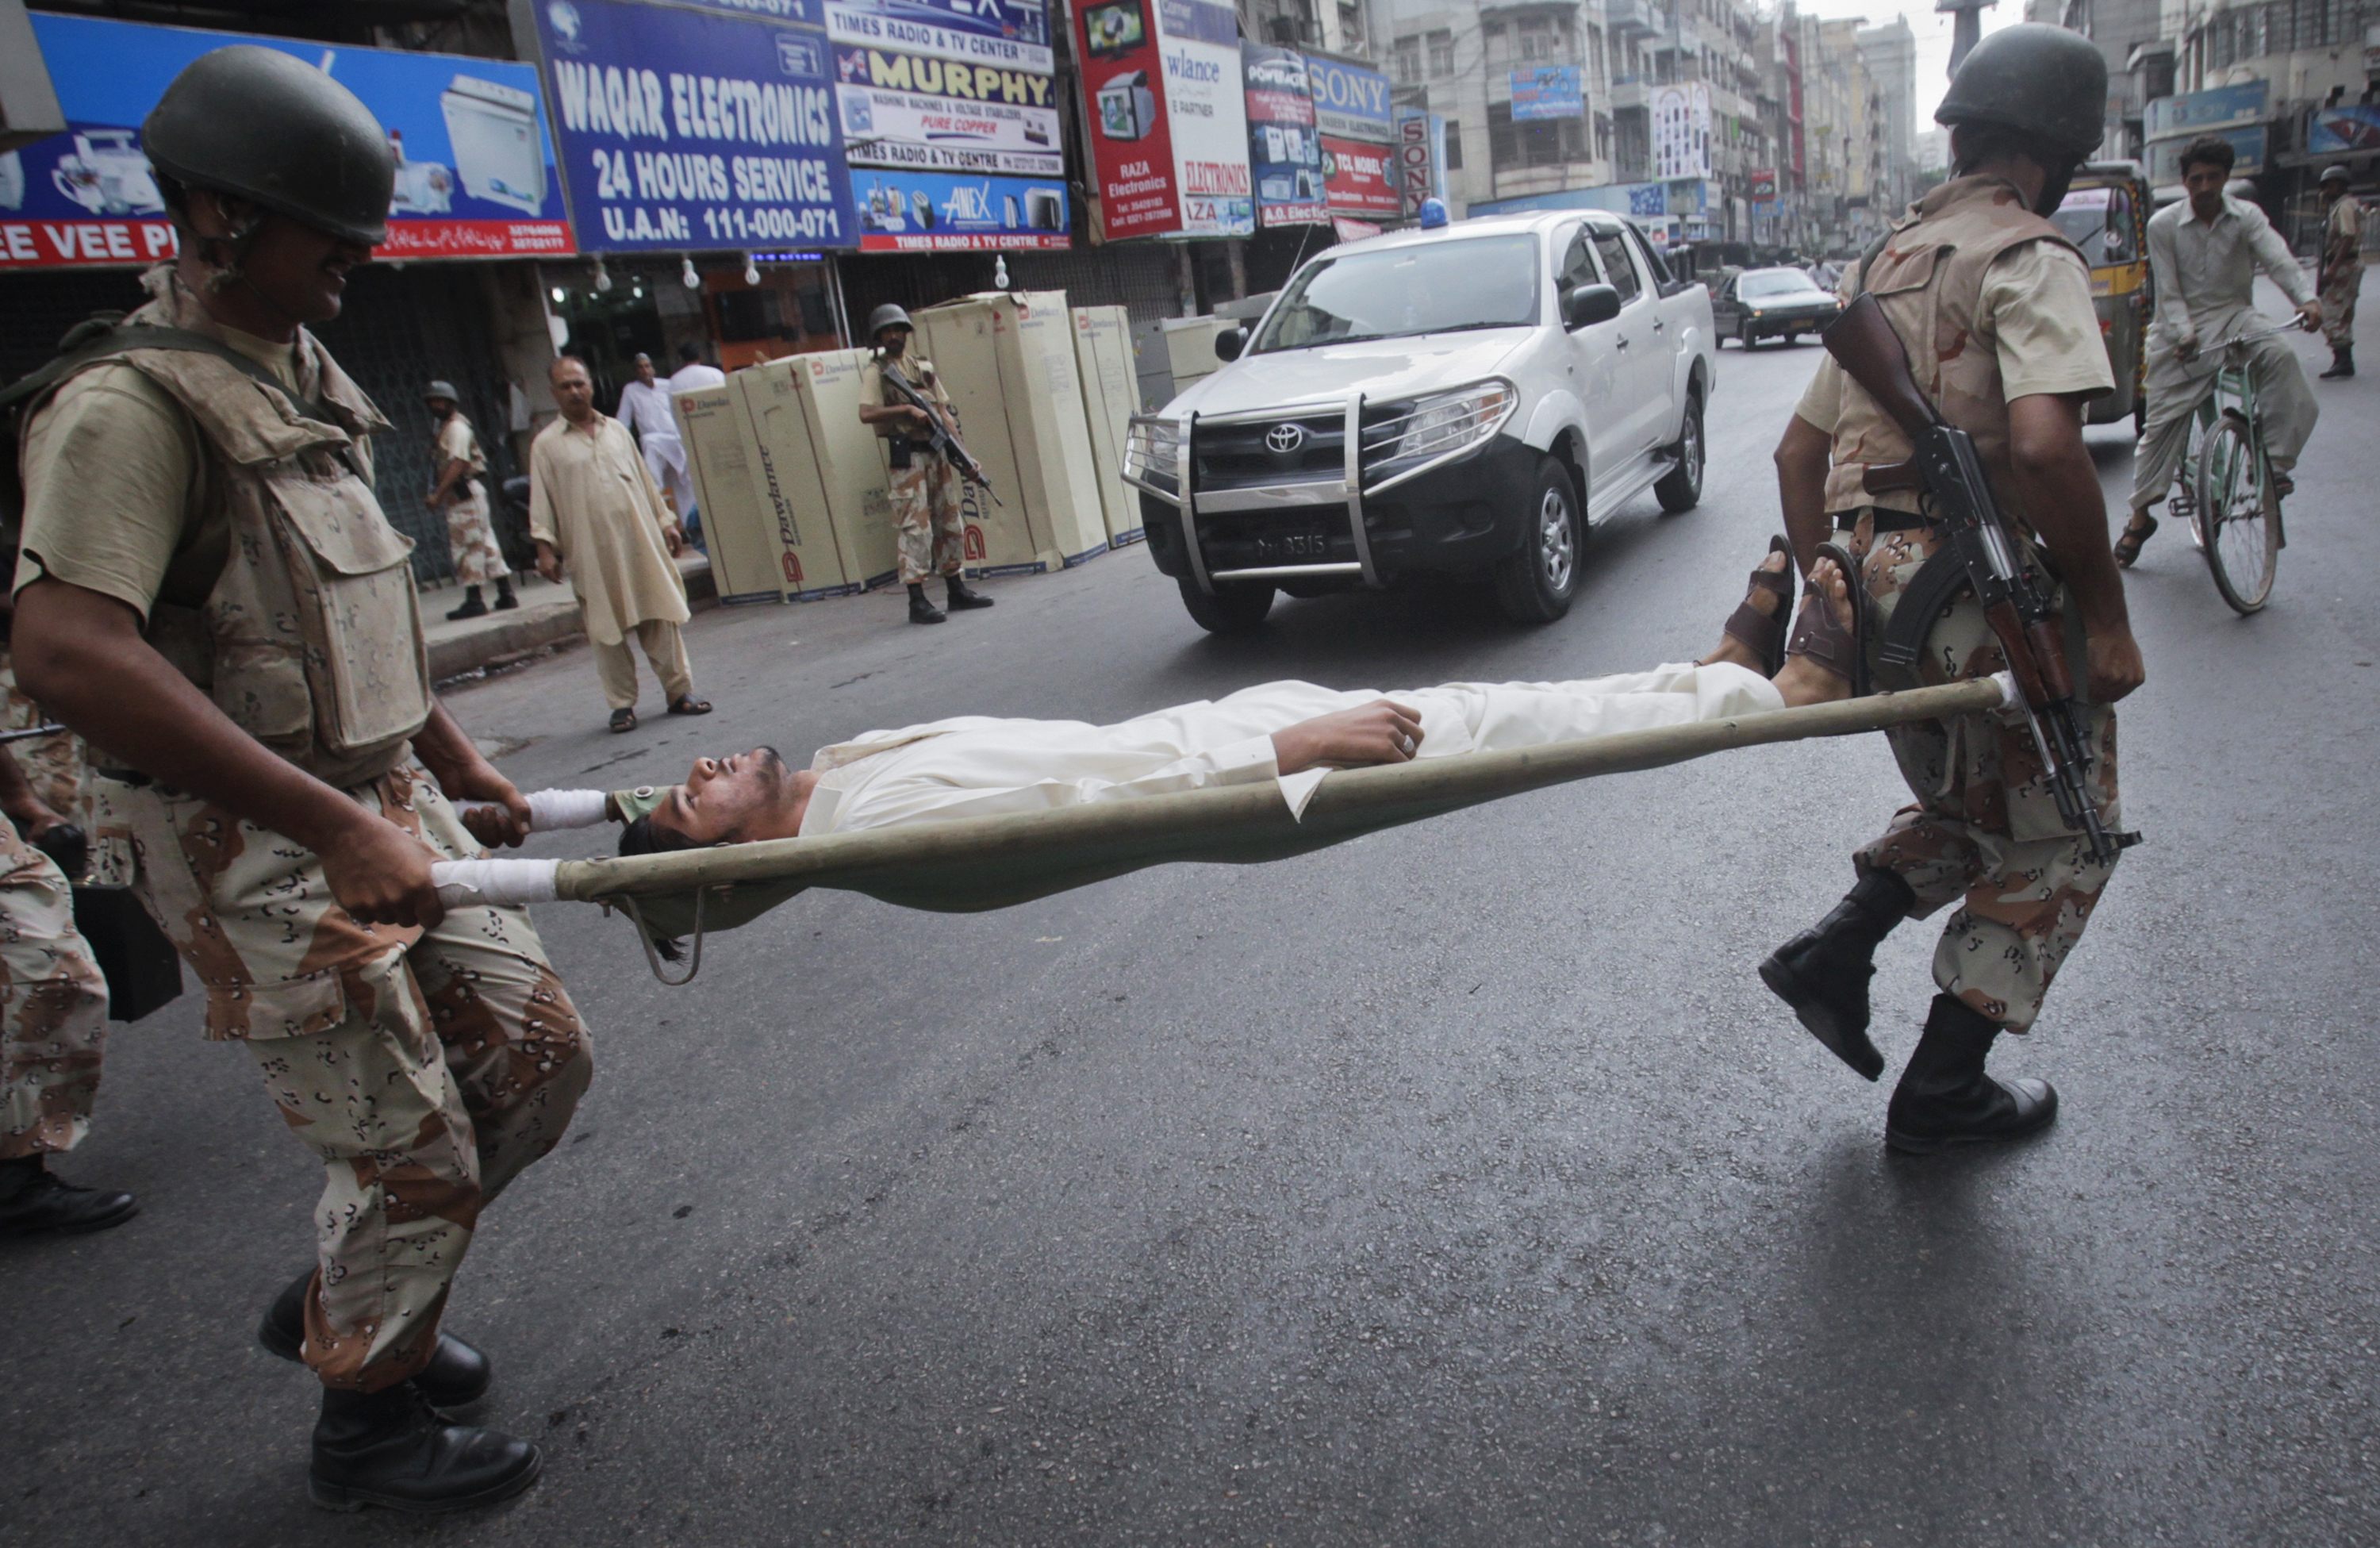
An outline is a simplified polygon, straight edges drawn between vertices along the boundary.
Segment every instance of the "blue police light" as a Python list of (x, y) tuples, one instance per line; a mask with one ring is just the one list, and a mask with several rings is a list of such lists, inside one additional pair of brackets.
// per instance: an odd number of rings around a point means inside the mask
[(1433, 197), (1423, 201), (1418, 211), (1418, 224), (1421, 229), (1435, 229), (1448, 225), (1450, 218), (1446, 205), (1442, 200)]

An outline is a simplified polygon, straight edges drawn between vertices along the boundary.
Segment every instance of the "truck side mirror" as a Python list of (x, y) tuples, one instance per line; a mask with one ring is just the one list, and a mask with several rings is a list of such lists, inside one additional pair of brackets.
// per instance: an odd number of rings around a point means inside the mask
[(1563, 301), (1564, 317), (1568, 328), (1573, 331), (1614, 319), (1620, 314), (1621, 305), (1618, 291), (1612, 286), (1603, 283), (1577, 286), (1569, 292)]
[(1219, 332), (1214, 337), (1214, 350), (1220, 360), (1229, 363), (1240, 358), (1246, 343), (1246, 331), (1237, 326)]

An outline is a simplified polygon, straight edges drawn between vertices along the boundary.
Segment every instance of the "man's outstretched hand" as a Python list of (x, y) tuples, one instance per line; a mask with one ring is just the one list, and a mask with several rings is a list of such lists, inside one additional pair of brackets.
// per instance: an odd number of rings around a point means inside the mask
[(1272, 735), (1279, 774), (1287, 775), (1321, 766), (1343, 767), (1407, 762), (1415, 756), (1422, 737), (1421, 721), (1416, 711), (1383, 699), (1366, 705), (1305, 721)]

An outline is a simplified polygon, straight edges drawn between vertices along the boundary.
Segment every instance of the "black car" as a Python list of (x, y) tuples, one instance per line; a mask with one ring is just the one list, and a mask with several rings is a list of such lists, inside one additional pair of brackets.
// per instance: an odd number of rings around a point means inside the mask
[(1713, 299), (1714, 324), (1718, 339), (1734, 338), (1748, 350), (1760, 338), (1782, 337), (1792, 343), (1804, 334), (1815, 334), (1837, 319), (1840, 310), (1839, 299), (1818, 286), (1804, 271), (1797, 268), (1780, 267), (1745, 270), (1725, 278)]

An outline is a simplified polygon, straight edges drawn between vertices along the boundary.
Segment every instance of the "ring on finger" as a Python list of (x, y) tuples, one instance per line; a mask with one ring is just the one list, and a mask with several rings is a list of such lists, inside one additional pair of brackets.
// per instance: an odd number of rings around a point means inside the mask
[(1409, 755), (1415, 750), (1416, 744), (1415, 738), (1408, 733), (1400, 737), (1400, 747), (1402, 751)]

